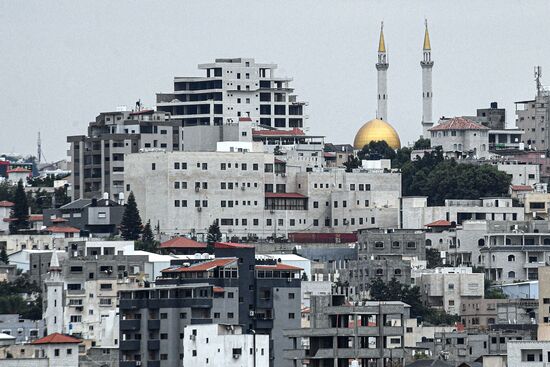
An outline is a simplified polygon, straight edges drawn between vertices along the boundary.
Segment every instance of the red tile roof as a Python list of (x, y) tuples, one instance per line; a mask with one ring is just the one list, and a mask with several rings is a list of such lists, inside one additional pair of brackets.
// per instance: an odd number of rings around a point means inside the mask
[(514, 191), (533, 191), (533, 187), (532, 187), (528, 185), (512, 185), (511, 188)]
[(252, 134), (258, 136), (304, 136), (305, 134), (302, 129), (296, 128), (294, 128), (290, 130), (254, 130), (253, 129)]
[(244, 122), (250, 122), (253, 120), (249, 117), (240, 117), (239, 120), (239, 122), (243, 121)]
[(455, 117), (431, 128), (430, 127), (429, 131), (457, 130), (490, 130), (487, 127), (470, 120), (463, 117)]
[(43, 215), (41, 214), (34, 214), (29, 216), (29, 221), (34, 222), (43, 221)]
[(248, 245), (235, 243), (227, 242), (219, 242), (215, 243), (215, 248), (218, 249), (229, 249), (234, 248), (232, 249), (247, 248), (254, 248), (254, 246), (252, 245)]
[(430, 223), (425, 226), (429, 227), (449, 227), (452, 225), (451, 222), (444, 220), (437, 220), (437, 221)]
[(268, 198), (299, 198), (301, 199), (306, 198), (308, 197), (298, 193), (265, 193), (265, 197)]
[(52, 226), (47, 228), (46, 227), (46, 231), (53, 233), (78, 233), (81, 231), (78, 229), (73, 227), (67, 226)]
[(7, 170), (7, 173), (31, 173), (33, 172), (22, 167), (15, 167), (17, 168)]
[(261, 270), (297, 270), (295, 271), (303, 270), (302, 268), (285, 264), (281, 263), (278, 263), (274, 265), (256, 265), (256, 269)]
[(198, 242), (188, 238), (184, 237), (178, 237), (171, 239), (160, 244), (160, 248), (185, 248), (190, 249), (195, 248), (206, 249), (206, 246), (207, 247), (205, 243)]
[(74, 337), (58, 333), (54, 333), (34, 341), (33, 340), (32, 344), (77, 344), (81, 342), (81, 340)]
[(222, 293), (224, 292), (224, 288), (223, 287), (219, 287), (215, 286), (213, 288), (213, 292), (216, 293)]
[(198, 263), (188, 266), (171, 267), (161, 271), (162, 273), (185, 272), (202, 272), (211, 270), (217, 267), (221, 267), (226, 266), (235, 262), (237, 262), (238, 258), (219, 258), (221, 259), (216, 259), (209, 261)]
[(55, 218), (51, 220), (53, 224), (54, 223), (61, 223), (68, 222), (68, 220), (64, 218)]
[(13, 222), (17, 220), (17, 218), (3, 218), (3, 222)]
[(0, 201), (0, 207), (10, 207), (14, 206), (14, 203), (9, 201)]

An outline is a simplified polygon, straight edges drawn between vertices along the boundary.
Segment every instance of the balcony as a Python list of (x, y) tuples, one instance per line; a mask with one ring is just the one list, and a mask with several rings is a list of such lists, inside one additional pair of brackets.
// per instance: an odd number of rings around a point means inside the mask
[(149, 340), (148, 343), (147, 348), (148, 346), (148, 350), (159, 350), (160, 348), (160, 341), (158, 340)]
[(192, 318), (191, 320), (191, 324), (193, 325), (208, 324), (212, 324), (212, 319), (208, 318)]
[(147, 362), (147, 366), (145, 367), (160, 367), (161, 365), (160, 361), (158, 360), (148, 360)]
[(140, 340), (128, 340), (124, 341), (121, 341), (120, 344), (119, 349), (122, 351), (139, 351), (141, 342)]
[(256, 319), (256, 323), (255, 327), (258, 329), (269, 329), (273, 328), (273, 319), (265, 318), (259, 318), (261, 319)]
[(123, 331), (136, 331), (140, 329), (141, 320), (120, 320), (120, 330)]
[(148, 329), (151, 330), (159, 330), (160, 328), (160, 320), (148, 320)]
[(273, 307), (273, 299), (271, 298), (260, 298), (257, 300), (256, 307), (258, 309), (272, 309)]

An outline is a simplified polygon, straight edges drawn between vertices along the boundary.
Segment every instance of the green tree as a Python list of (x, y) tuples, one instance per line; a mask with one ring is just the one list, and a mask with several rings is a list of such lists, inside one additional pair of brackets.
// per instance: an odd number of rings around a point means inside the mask
[(444, 266), (443, 261), (441, 257), (441, 252), (436, 249), (428, 248), (426, 248), (426, 252), (427, 268), (429, 269), (433, 269), (435, 268)]
[(348, 155), (348, 157), (347, 161), (343, 163), (343, 164), (346, 169), (345, 171), (348, 172), (352, 172), (352, 170), (361, 166), (361, 160), (356, 157), (352, 156), (353, 155)]
[(0, 201), (13, 201), (14, 199), (15, 189), (13, 185), (12, 185), (7, 181), (3, 181), (1, 182), (0, 183)]
[(28, 205), (27, 198), (23, 185), (23, 181), (19, 180), (14, 196), (14, 205), (11, 210), (10, 217), (12, 220), (9, 225), (10, 234), (16, 234), (20, 229), (29, 229), (29, 223), (28, 219), (29, 209)]
[(357, 155), (360, 160), (366, 159), (367, 160), (371, 160), (388, 159), (393, 160), (396, 156), (396, 152), (388, 145), (386, 141), (372, 141), (363, 147), (361, 151), (359, 151)]
[(122, 237), (126, 240), (132, 240), (136, 241), (140, 239), (140, 235), (142, 231), (142, 222), (133, 192), (130, 192), (123, 215), (121, 223), (121, 233)]
[(431, 143), (430, 139), (426, 138), (420, 138), (414, 143), (413, 150), (417, 150), (430, 149), (431, 145)]
[(141, 240), (136, 243), (136, 249), (151, 252), (158, 252), (158, 241), (156, 241), (153, 234), (151, 225), (149, 220), (146, 224), (143, 229)]
[(5, 264), (9, 264), (9, 258), (7, 254), (6, 248), (4, 245), (0, 251), (0, 262), (4, 263)]
[(496, 287), (492, 281), (488, 279), (484, 279), (484, 298), (487, 299), (506, 299), (507, 295), (502, 291), (502, 288)]
[(65, 205), (69, 203), (71, 200), (67, 193), (67, 186), (65, 185), (61, 187), (59, 187), (54, 191), (55, 207), (57, 208)]
[(222, 234), (218, 224), (215, 220), (209, 227), (207, 237), (207, 250), (209, 253), (213, 253), (215, 243), (221, 241), (222, 238)]

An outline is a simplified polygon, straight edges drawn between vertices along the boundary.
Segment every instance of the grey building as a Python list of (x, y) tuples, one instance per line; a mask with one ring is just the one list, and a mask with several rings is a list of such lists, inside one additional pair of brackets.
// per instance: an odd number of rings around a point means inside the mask
[(467, 330), (486, 330), (498, 325), (531, 325), (536, 324), (538, 309), (538, 301), (530, 299), (473, 299), (462, 303), (459, 314), (462, 322)]
[(306, 364), (312, 367), (335, 367), (348, 366), (352, 360), (356, 361), (358, 366), (367, 367), (378, 367), (401, 364), (404, 360), (404, 342), (405, 322), (409, 317), (409, 306), (401, 302), (363, 302), (352, 305), (346, 303), (344, 296), (319, 296), (312, 297), (311, 308), (311, 328), (288, 330), (284, 333), (292, 340), (292, 347), (286, 351), (285, 357), (292, 361), (294, 366), (300, 366)]
[(165, 151), (180, 150), (181, 144), (181, 122), (172, 119), (168, 113), (149, 110), (138, 110), (134, 111), (121, 111), (100, 113), (94, 122), (89, 123), (87, 135), (67, 136), (67, 142), (71, 144), (68, 153), (70, 157), (71, 182), (74, 200), (82, 198), (102, 198), (104, 193), (108, 193), (110, 199), (117, 201), (121, 199), (120, 193), (124, 193), (124, 155), (128, 153), (135, 153), (143, 149), (159, 149)]
[(523, 130), (522, 142), (528, 147), (532, 148), (539, 151), (548, 152), (550, 145), (550, 91), (542, 87), (540, 83), (541, 74), (540, 67), (536, 70), (537, 92), (534, 99), (515, 102), (516, 108), (516, 123), (517, 127)]
[(15, 343), (31, 342), (44, 336), (45, 326), (43, 320), (35, 320), (23, 319), (17, 314), (0, 314), (0, 333), (11, 335), (16, 338)]
[(504, 108), (498, 108), (498, 102), (491, 102), (489, 108), (477, 109), (477, 116), (475, 117), (475, 121), (493, 130), (504, 130), (506, 127), (506, 112)]
[(377, 230), (364, 229), (358, 231), (357, 260), (349, 262), (347, 271), (342, 272), (341, 282), (347, 282), (351, 288), (351, 292), (358, 300), (365, 297), (370, 282), (376, 278), (381, 278), (384, 282), (388, 282), (394, 277), (400, 282), (407, 285), (411, 283), (411, 261), (425, 260), (425, 233), (420, 230), (407, 230), (399, 229)]
[(117, 202), (109, 199), (78, 199), (59, 208), (44, 210), (44, 224), (46, 227), (55, 226), (61, 219), (67, 225), (81, 230), (81, 231), (96, 235), (113, 235), (118, 233), (118, 227), (121, 222), (125, 207)]
[(182, 365), (183, 345), (182, 339), (185, 325), (210, 323), (239, 324), (249, 333), (270, 334), (270, 366), (289, 366), (290, 362), (282, 358), (283, 351), (290, 348), (290, 341), (283, 336), (283, 330), (300, 328), (300, 301), (301, 289), (300, 268), (274, 262), (255, 262), (254, 246), (225, 243), (215, 243), (215, 259), (196, 263), (175, 265), (163, 271), (162, 278), (157, 279), (155, 288), (124, 291), (120, 292), (120, 324), (121, 344), (120, 367), (147, 366), (174, 367)]
[(221, 125), (229, 123), (237, 123), (241, 117), (249, 118), (256, 126), (260, 125), (278, 128), (300, 128), (304, 126), (304, 121), (307, 117), (304, 113), (305, 102), (299, 101), (290, 85), (292, 79), (287, 77), (279, 77), (274, 74), (278, 65), (256, 63), (254, 59), (247, 58), (216, 59), (214, 63), (200, 64), (199, 69), (204, 70), (206, 75), (201, 77), (174, 77), (174, 92), (157, 94), (157, 110), (171, 114), (175, 118), (182, 119), (183, 126), (210, 125)]

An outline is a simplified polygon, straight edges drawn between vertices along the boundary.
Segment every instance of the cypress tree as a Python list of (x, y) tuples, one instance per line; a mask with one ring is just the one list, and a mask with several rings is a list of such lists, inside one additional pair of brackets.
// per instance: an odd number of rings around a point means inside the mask
[(215, 242), (219, 242), (222, 238), (222, 234), (218, 225), (217, 221), (214, 221), (210, 226), (208, 230), (207, 239), (207, 252), (212, 253), (214, 252), (214, 246)]
[(140, 235), (142, 231), (142, 221), (137, 206), (133, 192), (130, 192), (124, 213), (122, 218), (121, 225), (121, 233), (122, 237), (126, 240), (133, 240), (135, 241), (140, 239)]
[(29, 229), (28, 213), (29, 207), (28, 208), (27, 196), (24, 189), (22, 180), (19, 180), (14, 196), (14, 205), (10, 214), (10, 218), (14, 221), (11, 221), (9, 226), (10, 234), (15, 234), (18, 230), (23, 229)]
[(4, 247), (3, 246), (0, 252), (0, 262), (4, 263), (5, 264), (9, 264), (9, 258), (7, 254), (6, 248)]

